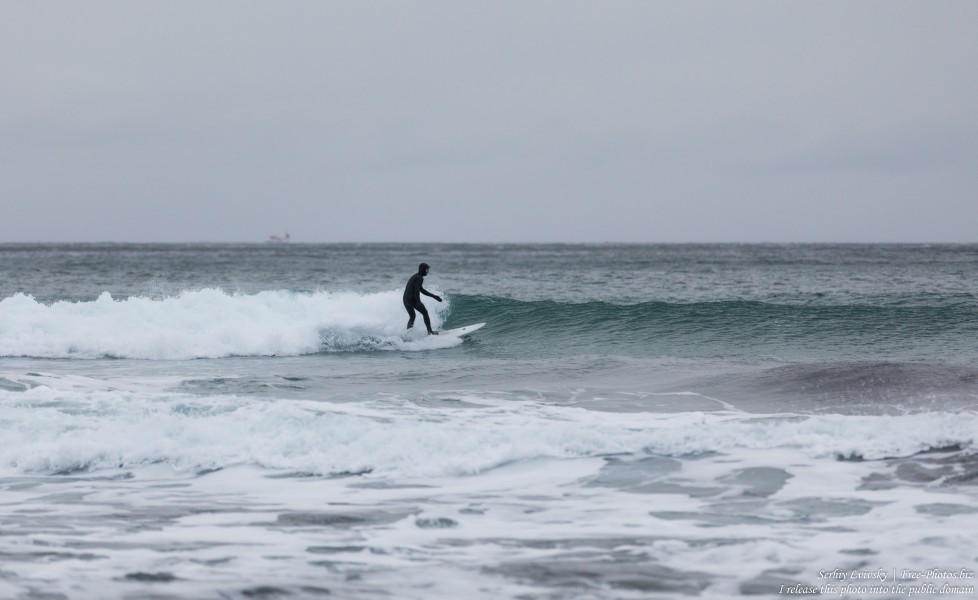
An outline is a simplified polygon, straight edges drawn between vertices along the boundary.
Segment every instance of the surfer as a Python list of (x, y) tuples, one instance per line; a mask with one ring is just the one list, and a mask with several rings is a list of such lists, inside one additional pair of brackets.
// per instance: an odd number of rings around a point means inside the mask
[(429, 265), (425, 263), (421, 263), (418, 268), (418, 272), (410, 278), (405, 288), (403, 296), (403, 304), (409, 315), (409, 320), (407, 326), (408, 330), (413, 327), (416, 315), (414, 311), (421, 312), (429, 335), (437, 335), (438, 332), (432, 330), (430, 318), (428, 313), (424, 305), (421, 301), (421, 294), (424, 294), (442, 302), (442, 298), (425, 290), (422, 286), (424, 277), (429, 273), (430, 269)]

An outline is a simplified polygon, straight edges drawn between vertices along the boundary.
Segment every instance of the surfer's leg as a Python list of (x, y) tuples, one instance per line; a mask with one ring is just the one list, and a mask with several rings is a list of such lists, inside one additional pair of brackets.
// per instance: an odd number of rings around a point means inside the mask
[[(407, 326), (408, 329), (412, 328), (414, 324), (415, 318), (416, 316), (414, 307), (413, 307), (406, 303), (404, 303), (404, 306), (407, 311), (409, 316), (409, 320)], [(427, 320), (427, 315), (425, 317)]]
[(423, 317), (428, 333), (431, 334), (435, 333), (432, 328), (430, 318), (428, 312), (423, 304), (419, 302), (415, 307), (417, 311), (421, 313)]

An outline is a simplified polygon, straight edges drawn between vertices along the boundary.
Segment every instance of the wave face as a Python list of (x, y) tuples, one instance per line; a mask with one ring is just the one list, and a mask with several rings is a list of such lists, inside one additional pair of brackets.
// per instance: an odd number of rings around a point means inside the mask
[(976, 357), (974, 334), (978, 329), (978, 302), (931, 305), (915, 304), (902, 306), (861, 304), (837, 305), (806, 305), (737, 300), (680, 303), (656, 301), (619, 305), (602, 301), (564, 303), (546, 300), (526, 301), (480, 296), (453, 297), (452, 322), (488, 321), (491, 333), (509, 338), (507, 343), (544, 348), (589, 348), (620, 353), (648, 353), (681, 356), (719, 356), (774, 355), (790, 358), (811, 358), (835, 360), (867, 359), (938, 359)]
[[(217, 289), (202, 289), (162, 299), (138, 297), (117, 300), (105, 291), (95, 301), (41, 303), (22, 293), (0, 300), (0, 356), (20, 356), (46, 358), (123, 358), (161, 360), (247, 356), (297, 355), (321, 352), (361, 350), (422, 350), (457, 345), (461, 340), (405, 336), (406, 315), (397, 290), (370, 294), (313, 292), (269, 291), (248, 295), (227, 293)], [(448, 306), (430, 302), (429, 309), (435, 327), (440, 327)]]
[[(806, 305), (737, 300), (686, 303), (655, 301), (621, 305), (603, 301), (567, 302), (459, 295), (444, 303), (427, 302), (435, 328), (486, 321), (490, 325), (478, 336), (485, 349), (498, 354), (519, 357), (556, 356), (590, 353), (692, 357), (776, 356), (789, 359), (849, 360), (978, 360), (978, 349), (973, 342), (978, 326), (978, 306), (975, 302), (932, 305)], [(398, 290), (374, 293), (270, 291), (233, 295), (217, 289), (202, 289), (160, 299), (137, 297), (116, 300), (107, 291), (93, 301), (42, 303), (23, 293), (0, 300), (0, 356), (55, 358), (123, 358), (163, 360), (241, 356), (284, 356), (324, 352), (439, 349), (459, 345), (461, 340), (423, 337), (423, 324), (408, 336), (404, 329), (406, 317)]]

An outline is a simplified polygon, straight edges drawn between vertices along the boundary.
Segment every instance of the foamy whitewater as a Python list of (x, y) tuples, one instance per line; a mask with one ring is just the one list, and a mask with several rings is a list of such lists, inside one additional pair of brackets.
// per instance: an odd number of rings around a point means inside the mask
[[(842, 598), (974, 597), (978, 495), (978, 246), (799, 246), (9, 245), (0, 247), (0, 598), (586, 598), (779, 597), (816, 594)], [(487, 326), (465, 338), (406, 330), (401, 288), (422, 260), (435, 267), (424, 285), (446, 301), (425, 300), (437, 330), (486, 321)]]
[[(330, 350), (395, 349), (404, 350), (449, 347), (462, 342), (457, 337), (446, 341), (435, 338), (405, 339), (400, 290), (369, 294), (316, 292), (264, 291), (251, 295), (231, 294), (215, 288), (181, 292), (173, 297), (156, 299), (132, 297), (116, 300), (107, 291), (91, 302), (57, 301), (48, 306), (21, 292), (0, 302), (0, 331), (5, 332), (0, 344), (0, 355), (52, 358), (121, 358), (167, 360), (237, 356), (277, 356), (310, 354)], [(442, 311), (433, 307), (437, 327)]]

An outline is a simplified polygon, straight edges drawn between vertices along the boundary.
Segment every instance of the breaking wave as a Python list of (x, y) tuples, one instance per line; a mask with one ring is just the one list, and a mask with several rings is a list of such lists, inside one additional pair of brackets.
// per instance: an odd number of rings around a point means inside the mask
[(0, 418), (0, 474), (53, 474), (167, 464), (179, 471), (193, 472), (242, 465), (321, 475), (349, 473), (425, 477), (475, 474), (514, 462), (637, 453), (678, 456), (714, 452), (761, 451), (789, 452), (812, 458), (880, 458), (908, 456), (930, 449), (956, 446), (969, 451), (978, 443), (978, 415), (972, 412), (922, 414), (902, 416), (782, 415), (748, 415), (733, 412), (664, 414), (646, 413), (610, 413), (534, 403), (503, 404), (468, 396), (469, 408), (429, 408), (406, 402), (338, 404), (298, 400), (249, 399), (232, 396), (199, 397), (179, 394), (153, 394), (117, 391), (61, 391), (43, 386), (18, 392), (0, 390), (5, 413)]
[[(661, 354), (673, 356), (735, 356), (747, 353), (782, 357), (851, 360), (873, 355), (882, 360), (946, 360), (947, 356), (966, 357), (975, 355), (974, 332), (978, 324), (978, 304), (971, 302), (935, 305), (798, 305), (739, 300), (681, 303), (657, 301), (638, 303), (531, 301), (485, 296), (455, 295), (443, 303), (426, 301), (435, 328), (488, 322), (481, 338), (491, 340), (497, 351), (533, 354), (573, 353), (577, 348), (619, 354)], [(43, 303), (21, 293), (0, 301), (0, 355), (52, 358), (95, 358), (176, 359), (296, 355), (323, 352), (438, 349), (459, 345), (459, 339), (425, 338), (419, 326), (411, 337), (403, 330), (406, 318), (398, 290), (371, 293), (272, 291), (237, 295), (217, 289), (202, 289), (160, 299), (139, 296), (116, 300), (106, 292), (93, 301)]]
[[(100, 358), (107, 357), (162, 360), (248, 356), (296, 355), (336, 351), (377, 350), (424, 350), (458, 345), (461, 340), (419, 336), (405, 335), (406, 316), (398, 290), (368, 294), (316, 292), (266, 291), (250, 295), (228, 293), (215, 289), (203, 289), (161, 299), (134, 297), (118, 300), (106, 292), (92, 302), (56, 302), (47, 306), (28, 295), (17, 294), (0, 301), (0, 356), (20, 356), (50, 358)], [(428, 305), (434, 326), (439, 328), (449, 307), (433, 301)]]

